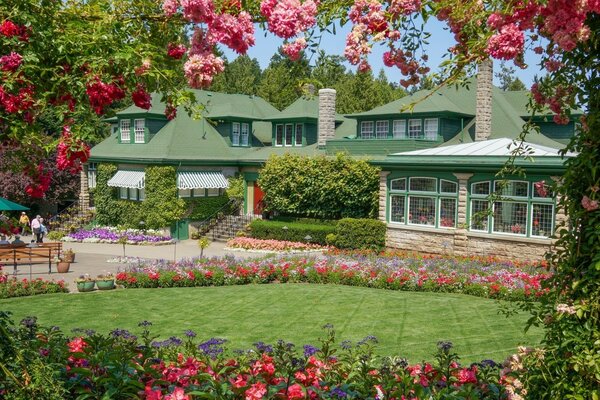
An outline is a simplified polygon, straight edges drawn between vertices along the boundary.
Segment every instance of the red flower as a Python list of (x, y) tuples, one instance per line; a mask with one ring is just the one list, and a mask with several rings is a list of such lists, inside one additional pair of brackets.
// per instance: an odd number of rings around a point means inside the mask
[(292, 384), (288, 389), (287, 393), (287, 397), (289, 400), (298, 399), (303, 399), (306, 397), (305, 396), (304, 392), (302, 388), (303, 387), (298, 384)]
[(141, 108), (148, 110), (151, 108), (151, 97), (150, 95), (141, 84), (138, 84), (135, 91), (131, 95), (133, 101), (135, 105)]
[(175, 59), (181, 59), (186, 52), (187, 50), (185, 46), (181, 44), (169, 43), (167, 51), (168, 56), (171, 57)]
[(9, 53), (11, 54), (0, 57), (0, 63), (2, 71), (7, 71), (14, 72), (21, 64), (23, 59), (21, 55), (14, 52)]
[(7, 37), (18, 36), (21, 32), (21, 28), (10, 20), (7, 20), (0, 24), (0, 34), (1, 34)]
[(261, 382), (257, 382), (250, 386), (251, 387), (245, 391), (245, 399), (248, 400), (258, 400), (263, 398), (263, 397), (267, 392), (266, 385)]
[(76, 337), (71, 341), (67, 344), (69, 348), (69, 351), (73, 353), (76, 352), (82, 352), (83, 350), (87, 345), (87, 344), (82, 337)]

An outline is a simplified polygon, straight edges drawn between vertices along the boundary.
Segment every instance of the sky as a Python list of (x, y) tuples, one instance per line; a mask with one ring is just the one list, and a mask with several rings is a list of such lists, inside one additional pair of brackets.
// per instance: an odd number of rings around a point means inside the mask
[[(427, 50), (429, 58), (428, 66), (436, 72), (448, 48), (455, 44), (452, 33), (443, 29), (444, 25), (436, 20), (430, 20), (426, 26), (426, 30), (431, 33)], [(250, 48), (247, 54), (252, 58), (256, 58), (263, 70), (267, 67), (272, 56), (276, 53), (278, 48), (283, 43), (281, 39), (268, 32), (263, 31), (256, 27), (256, 45)], [(330, 55), (343, 55), (346, 36), (350, 30), (350, 24), (342, 28), (336, 27), (336, 35), (324, 33), (319, 48)], [(515, 75), (529, 88), (533, 82), (535, 76), (541, 74), (539, 66), (539, 57), (532, 52), (528, 52), (525, 56), (525, 61), (529, 66), (524, 70), (514, 66), (513, 62), (507, 62), (507, 66), (515, 68)], [(383, 68), (389, 81), (398, 83), (402, 77), (398, 69), (386, 67), (383, 63), (382, 56), (388, 47), (375, 44), (369, 60), (375, 75)], [(224, 53), (230, 62), (236, 58), (237, 54), (227, 49)], [(495, 73), (500, 70), (500, 62), (495, 61), (494, 68)], [(356, 67), (346, 63), (348, 69), (355, 71)], [(316, 55), (312, 57), (311, 64), (316, 61)], [(495, 78), (495, 82), (497, 85), (499, 79)]]

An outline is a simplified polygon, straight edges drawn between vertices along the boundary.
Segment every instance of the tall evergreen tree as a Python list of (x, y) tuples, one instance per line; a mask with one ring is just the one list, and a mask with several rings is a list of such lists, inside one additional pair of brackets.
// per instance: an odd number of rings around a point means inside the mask
[(225, 71), (214, 79), (210, 89), (214, 91), (226, 93), (236, 93), (250, 95), (256, 95), (261, 78), (262, 72), (258, 60), (245, 55), (240, 55), (233, 61), (226, 64)]
[(281, 110), (288, 106), (292, 103), (301, 95), (303, 83), (310, 77), (310, 69), (308, 61), (304, 55), (300, 60), (294, 62), (279, 53), (273, 56), (269, 65), (263, 73), (260, 84), (258, 86), (258, 95), (270, 103), (275, 107)]
[(500, 82), (500, 88), (504, 91), (516, 91), (527, 90), (524, 84), (519, 78), (515, 76), (515, 68), (507, 66), (505, 62), (500, 63), (500, 71), (494, 74), (496, 78), (498, 78)]

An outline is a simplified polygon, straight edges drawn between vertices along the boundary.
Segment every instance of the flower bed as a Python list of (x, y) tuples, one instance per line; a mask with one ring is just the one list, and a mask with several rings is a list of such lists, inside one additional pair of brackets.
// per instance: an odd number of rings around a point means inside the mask
[(42, 294), (57, 293), (68, 293), (68, 289), (67, 286), (63, 280), (55, 281), (49, 281), (38, 278), (33, 280), (23, 279), (18, 279), (14, 277), (9, 277), (4, 273), (2, 272), (2, 268), (0, 265), (0, 299), (5, 298), (26, 296)]
[[(198, 398), (259, 400), (266, 399), (298, 400), (303, 399), (425, 399), (433, 398), (474, 399), (503, 399), (518, 386), (508, 361), (504, 370), (493, 361), (487, 360), (467, 366), (461, 366), (450, 342), (439, 342), (434, 362), (410, 365), (400, 357), (376, 359), (372, 353), (378, 339), (370, 335), (357, 343), (343, 342), (337, 346), (333, 327), (325, 325), (326, 333), (318, 347), (307, 345), (300, 347), (281, 341), (273, 345), (256, 342), (254, 350), (231, 353), (223, 348), (225, 340), (214, 338), (199, 343), (193, 331), (186, 331), (183, 338), (172, 337), (163, 341), (151, 340), (150, 323), (146, 321), (139, 324), (142, 330), (140, 338), (123, 329), (116, 329), (106, 336), (82, 329), (77, 337), (66, 338), (58, 328), (46, 329), (39, 327), (34, 317), (27, 317), (15, 328), (8, 314), (0, 312), (0, 332), (12, 332), (4, 338), (6, 354), (19, 354), (6, 366), (16, 380), (8, 379), (0, 384), (0, 395), (10, 393), (16, 398), (34, 398), (43, 391), (47, 398), (74, 398), (79, 395), (94, 398), (109, 398), (118, 393), (119, 398), (141, 398), (149, 400), (189, 400)], [(23, 384), (18, 380), (26, 376), (29, 383)]]
[(282, 256), (254, 260), (240, 261), (233, 258), (194, 259), (175, 263), (163, 260), (146, 262), (142, 261), (117, 274), (117, 282), (127, 288), (176, 287), (235, 285), (253, 283), (291, 282), (296, 283), (339, 284), (398, 290), (462, 293), (481, 297), (511, 300), (521, 300), (542, 295), (541, 282), (550, 276), (541, 267), (516, 265), (505, 262), (483, 263), (477, 259), (428, 258), (430, 259), (386, 257), (333, 257), (327, 258)]
[(265, 252), (297, 252), (318, 251), (327, 250), (322, 246), (317, 244), (296, 242), (264, 239), (259, 239), (244, 237), (238, 237), (227, 241), (227, 249), (241, 249), (250, 251)]
[(172, 237), (163, 235), (160, 231), (146, 230), (142, 231), (133, 229), (124, 230), (120, 230), (110, 227), (103, 227), (89, 230), (82, 229), (76, 232), (68, 234), (62, 238), (62, 241), (69, 242), (100, 243), (123, 243), (124, 239), (126, 244), (141, 245), (152, 244), (150, 245), (167, 244), (172, 243)]

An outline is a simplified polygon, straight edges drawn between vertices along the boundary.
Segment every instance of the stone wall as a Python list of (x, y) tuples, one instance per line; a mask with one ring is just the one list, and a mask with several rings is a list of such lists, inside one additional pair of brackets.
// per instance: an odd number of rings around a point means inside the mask
[(412, 227), (399, 227), (392, 224), (388, 224), (386, 239), (386, 246), (403, 250), (429, 254), (453, 254), (454, 250), (454, 231), (450, 230), (444, 231), (430, 228)]
[(324, 148), (328, 139), (335, 139), (335, 126), (336, 90), (332, 89), (320, 89), (319, 94), (318, 128), (318, 147)]

